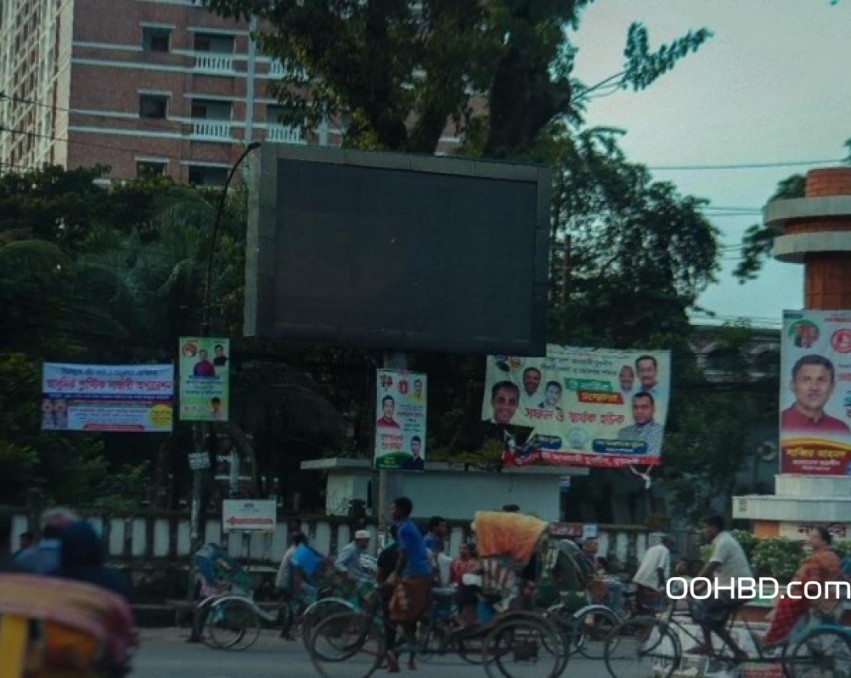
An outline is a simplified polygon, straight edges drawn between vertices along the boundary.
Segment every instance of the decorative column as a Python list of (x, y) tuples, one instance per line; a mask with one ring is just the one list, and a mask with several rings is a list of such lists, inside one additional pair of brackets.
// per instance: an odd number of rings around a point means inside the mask
[[(851, 310), (851, 168), (812, 169), (806, 176), (805, 198), (773, 201), (764, 208), (764, 222), (778, 232), (773, 248), (773, 255), (779, 261), (802, 264), (805, 268), (804, 305), (806, 309), (831, 310)], [(841, 523), (850, 529), (845, 539), (851, 538), (851, 476), (820, 476), (780, 474), (775, 477), (775, 495), (734, 497), (733, 517), (753, 520), (755, 536), (794, 536), (794, 527)], [(781, 375), (782, 384), (790, 375)]]

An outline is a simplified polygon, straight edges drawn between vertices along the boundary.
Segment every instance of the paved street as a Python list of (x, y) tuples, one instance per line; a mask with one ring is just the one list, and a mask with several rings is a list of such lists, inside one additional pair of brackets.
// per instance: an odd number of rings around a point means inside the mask
[[(256, 644), (244, 652), (215, 651), (202, 645), (187, 644), (188, 628), (141, 630), (142, 645), (134, 660), (132, 676), (140, 678), (253, 678), (281, 676), (317, 676), (300, 642), (287, 642), (279, 640), (274, 632), (265, 631)], [(408, 672), (403, 668), (401, 673), (424, 678), (435, 676), (442, 678), (480, 677), (486, 675), (482, 667), (472, 666), (454, 657), (447, 657), (421, 664), (417, 672)], [(585, 677), (605, 676), (605, 669), (602, 663), (577, 658), (570, 663), (565, 675)], [(376, 676), (387, 675), (386, 671), (379, 671)]]

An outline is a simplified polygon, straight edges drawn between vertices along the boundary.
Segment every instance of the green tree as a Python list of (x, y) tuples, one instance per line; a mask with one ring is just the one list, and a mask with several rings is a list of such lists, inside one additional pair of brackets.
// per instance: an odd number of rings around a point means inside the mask
[(689, 329), (688, 310), (694, 307), (698, 294), (713, 280), (717, 267), (717, 231), (699, 210), (707, 201), (679, 194), (671, 183), (655, 182), (646, 168), (629, 162), (617, 144), (618, 130), (591, 128), (567, 138), (555, 180), (551, 241), (551, 292), (549, 338), (550, 342), (619, 347), (647, 346), (684, 348)]
[(713, 371), (712, 381), (696, 367), (676, 377), (675, 396), (665, 440), (665, 462), (661, 472), (665, 486), (673, 496), (674, 508), (677, 513), (697, 521), (714, 507), (723, 506), (728, 515), (733, 494), (737, 488), (737, 477), (748, 461), (757, 455), (762, 434), (776, 425), (779, 384), (779, 361), (775, 357), (755, 366), (747, 350), (754, 337), (752, 328), (746, 323), (727, 323), (719, 331), (707, 369)]
[[(252, 0), (201, 0), (205, 6), (226, 17), (259, 18), (267, 27), (258, 38), (263, 51), (286, 62), (289, 74), (274, 91), (288, 110), (288, 121), (312, 130), (326, 115), (342, 115), (347, 123), (346, 145), (416, 153), (433, 153), (447, 124), (453, 121), (466, 135), (475, 155), (487, 157), (515, 157), (528, 151), (553, 121), (579, 112), (571, 103), (572, 92), (589, 90), (572, 78), (574, 48), (570, 45), (568, 30), (576, 28), (587, 0), (430, 0), (414, 3), (407, 0), (279, 0), (275, 2)], [(709, 31), (701, 28), (651, 52), (646, 28), (637, 23), (628, 30), (624, 69), (611, 80), (620, 86), (643, 89), (710, 37)]]
[[(762, 224), (754, 224), (747, 228), (742, 238), (742, 250), (739, 262), (734, 270), (734, 274), (741, 284), (757, 278), (765, 261), (771, 254), (774, 237), (778, 235), (775, 230)], [(797, 174), (788, 177), (778, 183), (774, 193), (769, 199), (768, 203), (778, 200), (801, 198), (805, 197), (805, 176)], [(845, 159), (845, 163), (851, 165), (851, 137), (844, 144), (848, 150), (848, 154)]]

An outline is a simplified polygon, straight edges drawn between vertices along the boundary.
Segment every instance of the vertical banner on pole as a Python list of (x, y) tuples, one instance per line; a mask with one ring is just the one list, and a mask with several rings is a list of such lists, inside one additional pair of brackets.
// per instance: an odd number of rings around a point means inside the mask
[(380, 369), (377, 374), (376, 405), (377, 414), (374, 458), (376, 469), (424, 470), (426, 450), (427, 378), (425, 374), (391, 369)]
[(229, 384), (230, 354), (229, 339), (210, 337), (184, 337), (179, 339), (180, 419), (184, 421), (229, 421)]

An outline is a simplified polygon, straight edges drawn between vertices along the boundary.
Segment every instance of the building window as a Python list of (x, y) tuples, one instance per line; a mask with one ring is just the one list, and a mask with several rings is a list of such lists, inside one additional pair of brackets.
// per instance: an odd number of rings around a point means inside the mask
[(195, 185), (211, 187), (223, 187), (226, 181), (229, 168), (189, 165), (189, 183)]
[(147, 118), (164, 119), (167, 117), (168, 103), (168, 95), (141, 94), (139, 101), (139, 114), (140, 118)]
[(231, 118), (231, 112), (232, 106), (231, 102), (199, 99), (193, 99), (191, 103), (191, 118), (212, 120), (229, 121)]
[(143, 47), (146, 51), (163, 52), (169, 52), (170, 48), (170, 43), (171, 29), (155, 27), (143, 27)]
[(234, 36), (214, 34), (195, 33), (194, 42), (194, 50), (197, 52), (206, 52), (223, 55), (232, 55), (234, 52)]
[(166, 162), (158, 161), (136, 161), (136, 174), (137, 178), (142, 178), (154, 176), (163, 176), (166, 172)]

